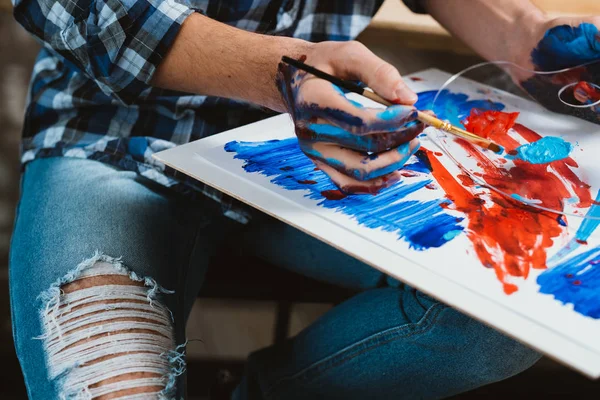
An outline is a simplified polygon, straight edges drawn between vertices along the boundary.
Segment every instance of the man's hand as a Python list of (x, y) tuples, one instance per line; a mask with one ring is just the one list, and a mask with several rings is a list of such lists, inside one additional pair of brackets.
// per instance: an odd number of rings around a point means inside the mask
[(559, 92), (562, 88), (567, 87), (561, 97), (569, 103), (578, 105), (594, 103), (599, 100), (600, 92), (596, 85), (600, 84), (600, 17), (588, 18), (557, 18), (536, 25), (537, 33), (530, 38), (523, 38), (523, 46), (515, 62), (523, 67), (538, 71), (556, 71), (581, 66), (562, 73), (537, 75), (513, 71), (515, 79), (531, 96), (547, 108), (554, 111), (577, 116), (596, 123), (600, 123), (599, 107), (580, 108), (572, 107), (561, 102), (558, 96)]
[[(580, 65), (586, 62), (600, 60), (600, 46), (598, 31), (600, 24), (600, 17), (551, 19), (529, 0), (422, 0), (428, 12), (454, 35), (462, 40), (487, 60), (496, 61), (510, 61), (528, 70), (551, 71)], [(576, 84), (581, 81), (600, 83), (600, 65), (592, 65), (562, 74), (535, 75), (513, 67), (508, 69), (514, 80), (524, 88), (532, 97), (551, 110), (578, 116), (600, 124), (600, 118), (594, 107), (586, 108), (576, 108), (563, 104), (558, 97), (559, 90), (569, 83), (577, 91), (579, 99), (585, 103), (597, 96), (597, 93), (588, 93), (586, 98), (580, 96), (582, 89), (587, 89), (591, 86), (580, 85), (577, 89)]]
[(398, 181), (401, 176), (398, 171), (419, 148), (418, 136), (424, 128), (423, 124), (415, 119), (417, 114), (413, 105), (418, 97), (405, 84), (396, 69), (379, 58), (358, 42), (326, 42), (315, 45), (305, 56), (306, 63), (341, 78), (359, 80), (384, 97), (397, 104), (386, 109), (367, 108), (348, 99), (340, 89), (330, 83), (285, 64), (280, 64), (277, 82), (287, 108), (293, 118), (301, 149), (343, 192), (360, 193), (374, 193)]

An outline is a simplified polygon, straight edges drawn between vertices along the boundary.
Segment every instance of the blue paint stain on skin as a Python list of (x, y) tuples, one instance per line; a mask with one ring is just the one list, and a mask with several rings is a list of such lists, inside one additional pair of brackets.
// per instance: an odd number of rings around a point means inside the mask
[(377, 117), (385, 121), (392, 121), (405, 114), (406, 112), (406, 107), (402, 106), (391, 106), (377, 114)]
[(551, 295), (564, 304), (572, 304), (575, 311), (586, 316), (596, 319), (600, 318), (600, 247), (597, 247), (567, 260), (555, 267), (545, 271), (537, 277), (537, 282), (540, 286), (540, 292)]
[(372, 135), (357, 135), (337, 126), (326, 124), (310, 124), (306, 127), (317, 136), (316, 140), (326, 142), (332, 141), (333, 142), (341, 142), (349, 146), (353, 146), (355, 148), (370, 148), (373, 137)]
[(347, 99), (351, 104), (358, 108), (364, 108), (364, 106), (360, 103), (356, 101), (349, 99)]
[(563, 138), (546, 136), (542, 138), (538, 141), (520, 146), (515, 151), (516, 154), (510, 154), (506, 157), (510, 159), (518, 158), (532, 164), (544, 164), (563, 159), (568, 157), (573, 148), (572, 144), (561, 139)]
[(398, 147), (398, 152), (402, 157), (397, 161), (383, 168), (373, 170), (369, 173), (365, 174), (360, 171), (355, 171), (354, 175), (356, 179), (363, 180), (369, 180), (377, 178), (388, 174), (398, 170), (402, 168), (412, 155), (418, 151), (420, 147), (420, 144), (414, 147), (412, 151), (410, 151), (410, 145), (411, 144), (407, 143)]
[(584, 23), (576, 27), (565, 25), (557, 26), (548, 30), (531, 54), (532, 59), (535, 65), (539, 68), (546, 71), (558, 70), (569, 67), (575, 66), (600, 59), (600, 45), (598, 28), (594, 24)]
[(341, 95), (345, 97), (345, 93), (344, 92), (341, 88), (334, 84), (332, 84), (333, 89)]
[[(314, 169), (314, 164), (301, 152), (296, 137), (279, 141), (257, 142), (230, 142), (225, 147), (226, 151), (236, 153), (235, 158), (245, 161), (244, 169), (250, 173), (259, 173), (271, 178), (271, 182), (289, 190), (302, 190), (307, 191), (306, 197), (317, 201), (320, 206), (343, 213), (356, 219), (361, 225), (374, 229), (381, 229), (388, 232), (394, 232), (414, 249), (421, 250), (439, 247), (453, 239), (465, 229), (460, 225), (462, 219), (449, 214), (441, 205), (450, 202), (444, 198), (426, 201), (410, 200), (406, 198), (431, 183), (432, 179), (421, 179), (410, 183), (400, 182), (380, 192), (377, 196), (363, 195), (348, 195), (340, 200), (329, 200), (320, 193), (338, 189), (322, 171)], [(406, 166), (406, 169), (424, 170), (422, 163), (418, 161)], [(298, 183), (312, 180), (316, 183), (309, 185)]]

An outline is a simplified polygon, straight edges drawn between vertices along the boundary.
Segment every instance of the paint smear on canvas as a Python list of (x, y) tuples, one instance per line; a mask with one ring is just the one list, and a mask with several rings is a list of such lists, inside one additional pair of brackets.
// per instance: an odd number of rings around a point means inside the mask
[[(347, 195), (334, 186), (325, 174), (318, 170), (299, 149), (297, 139), (292, 139), (256, 143), (234, 142), (228, 143), (225, 150), (236, 153), (235, 157), (245, 161), (245, 171), (260, 173), (271, 178), (272, 182), (289, 190), (305, 190), (307, 197), (318, 201), (320, 205), (351, 216), (364, 226), (394, 232), (416, 249), (421, 250), (442, 246), (464, 231), (472, 243), (476, 255), (484, 266), (494, 270), (506, 293), (510, 294), (517, 290), (516, 279), (526, 279), (532, 269), (546, 269), (547, 252), (554, 240), (563, 234), (566, 221), (562, 215), (540, 211), (481, 187), (466, 175), (452, 176), (440, 161), (442, 155), (426, 149), (421, 149), (402, 171), (403, 181), (375, 195)], [(480, 167), (479, 175), (488, 185), (497, 187), (507, 193), (513, 193), (534, 204), (561, 211), (567, 201), (581, 208), (588, 208), (592, 203), (588, 185), (581, 181), (573, 171), (578, 165), (569, 157), (551, 163), (552, 169), (546, 164), (533, 164), (516, 158), (510, 169), (495, 164), (471, 144), (463, 141), (461, 145), (469, 157), (474, 157)], [(471, 100), (464, 94), (445, 91), (440, 94), (434, 108), (431, 103), (436, 91), (419, 93), (418, 109), (432, 109), (439, 117), (470, 129), (488, 137), (509, 151), (515, 150), (523, 143), (532, 143), (541, 139), (540, 135), (516, 123), (516, 114), (502, 112), (503, 104), (484, 100)], [(430, 190), (439, 187), (444, 190), (447, 198), (425, 201), (410, 197), (422, 190)], [(467, 218), (456, 218), (457, 212)], [(525, 181), (527, 190), (522, 192)]]
[(249, 172), (256, 172), (272, 178), (270, 181), (288, 190), (307, 190), (306, 197), (319, 201), (319, 205), (351, 216), (361, 224), (370, 228), (393, 232), (409, 243), (412, 248), (422, 250), (441, 246), (451, 240), (464, 229), (461, 225), (462, 218), (458, 218), (445, 211), (444, 206), (449, 201), (442, 198), (436, 200), (422, 201), (409, 199), (410, 196), (433, 182), (431, 178), (423, 177), (421, 172), (428, 169), (416, 158), (403, 169), (422, 177), (408, 182), (401, 182), (375, 195), (348, 195), (340, 191), (321, 170), (316, 169), (314, 165), (300, 150), (297, 139), (291, 138), (283, 140), (275, 140), (264, 142), (231, 142), (226, 145), (226, 151), (235, 152), (235, 158), (245, 161), (244, 169)]
[[(526, 279), (532, 269), (546, 269), (547, 251), (561, 234), (566, 223), (563, 216), (553, 213), (541, 212), (523, 205), (494, 191), (483, 190), (467, 175), (452, 176), (433, 153), (427, 152), (432, 174), (452, 202), (452, 207), (465, 214), (467, 222), (466, 234), (473, 244), (475, 253), (485, 267), (493, 268), (507, 295), (518, 290), (513, 278)], [(515, 159), (514, 166), (507, 168), (494, 163), (476, 147), (465, 141), (458, 141), (469, 156), (475, 159), (480, 170), (476, 175), (489, 185), (533, 204), (538, 204), (553, 210), (563, 210), (565, 202), (572, 197), (571, 191), (577, 195), (577, 206), (584, 208), (590, 206), (592, 202), (588, 185), (581, 181), (572, 170), (578, 165), (568, 157), (552, 162), (552, 170), (545, 164), (533, 164), (525, 160)], [(504, 107), (496, 103), (487, 110), (468, 108), (472, 103), (465, 97), (455, 95), (449, 96), (443, 94), (444, 101), (436, 103), (436, 114), (442, 118), (448, 118), (447, 113), (454, 113), (467, 130), (490, 139), (510, 152), (520, 147), (522, 142), (534, 143), (540, 140), (542, 136), (515, 122), (519, 113), (505, 113), (500, 110)], [(514, 137), (506, 133), (511, 129)], [(420, 106), (427, 107), (426, 103)]]
[(537, 281), (540, 286), (540, 292), (551, 295), (564, 304), (572, 304), (575, 311), (592, 318), (600, 318), (600, 248), (599, 246), (564, 261), (558, 265), (545, 271), (538, 277)]

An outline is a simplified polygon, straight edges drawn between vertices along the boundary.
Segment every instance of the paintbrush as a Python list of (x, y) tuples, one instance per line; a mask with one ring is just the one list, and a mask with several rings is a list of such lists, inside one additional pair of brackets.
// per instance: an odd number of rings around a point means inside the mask
[[(283, 55), (282, 61), (288, 64), (322, 79), (326, 80), (342, 88), (370, 99), (380, 104), (387, 106), (395, 105), (386, 100), (372, 91), (364, 88), (353, 82), (341, 79), (302, 62)], [(496, 153), (502, 153), (502, 147), (489, 140), (476, 135), (469, 132), (421, 111), (418, 111), (417, 119), (426, 124), (440, 130), (444, 131), (488, 149)]]

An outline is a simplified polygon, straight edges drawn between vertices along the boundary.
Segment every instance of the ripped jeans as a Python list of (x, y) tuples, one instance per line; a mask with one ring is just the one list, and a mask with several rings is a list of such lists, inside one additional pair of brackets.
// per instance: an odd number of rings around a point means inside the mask
[(10, 296), (15, 343), (30, 399), (180, 399), (185, 397), (185, 324), (211, 258), (218, 247), (229, 244), (273, 263), (320, 280), (362, 291), (357, 296), (336, 307), (288, 342), (258, 351), (248, 357), (246, 374), (234, 395), (235, 400), (280, 399), (407, 399), (442, 398), (512, 376), (537, 362), (539, 354), (443, 304), (278, 221), (260, 214), (246, 227), (221, 216), (220, 207), (210, 199), (190, 201), (135, 174), (89, 160), (61, 158), (35, 159), (26, 166), (10, 256)]

